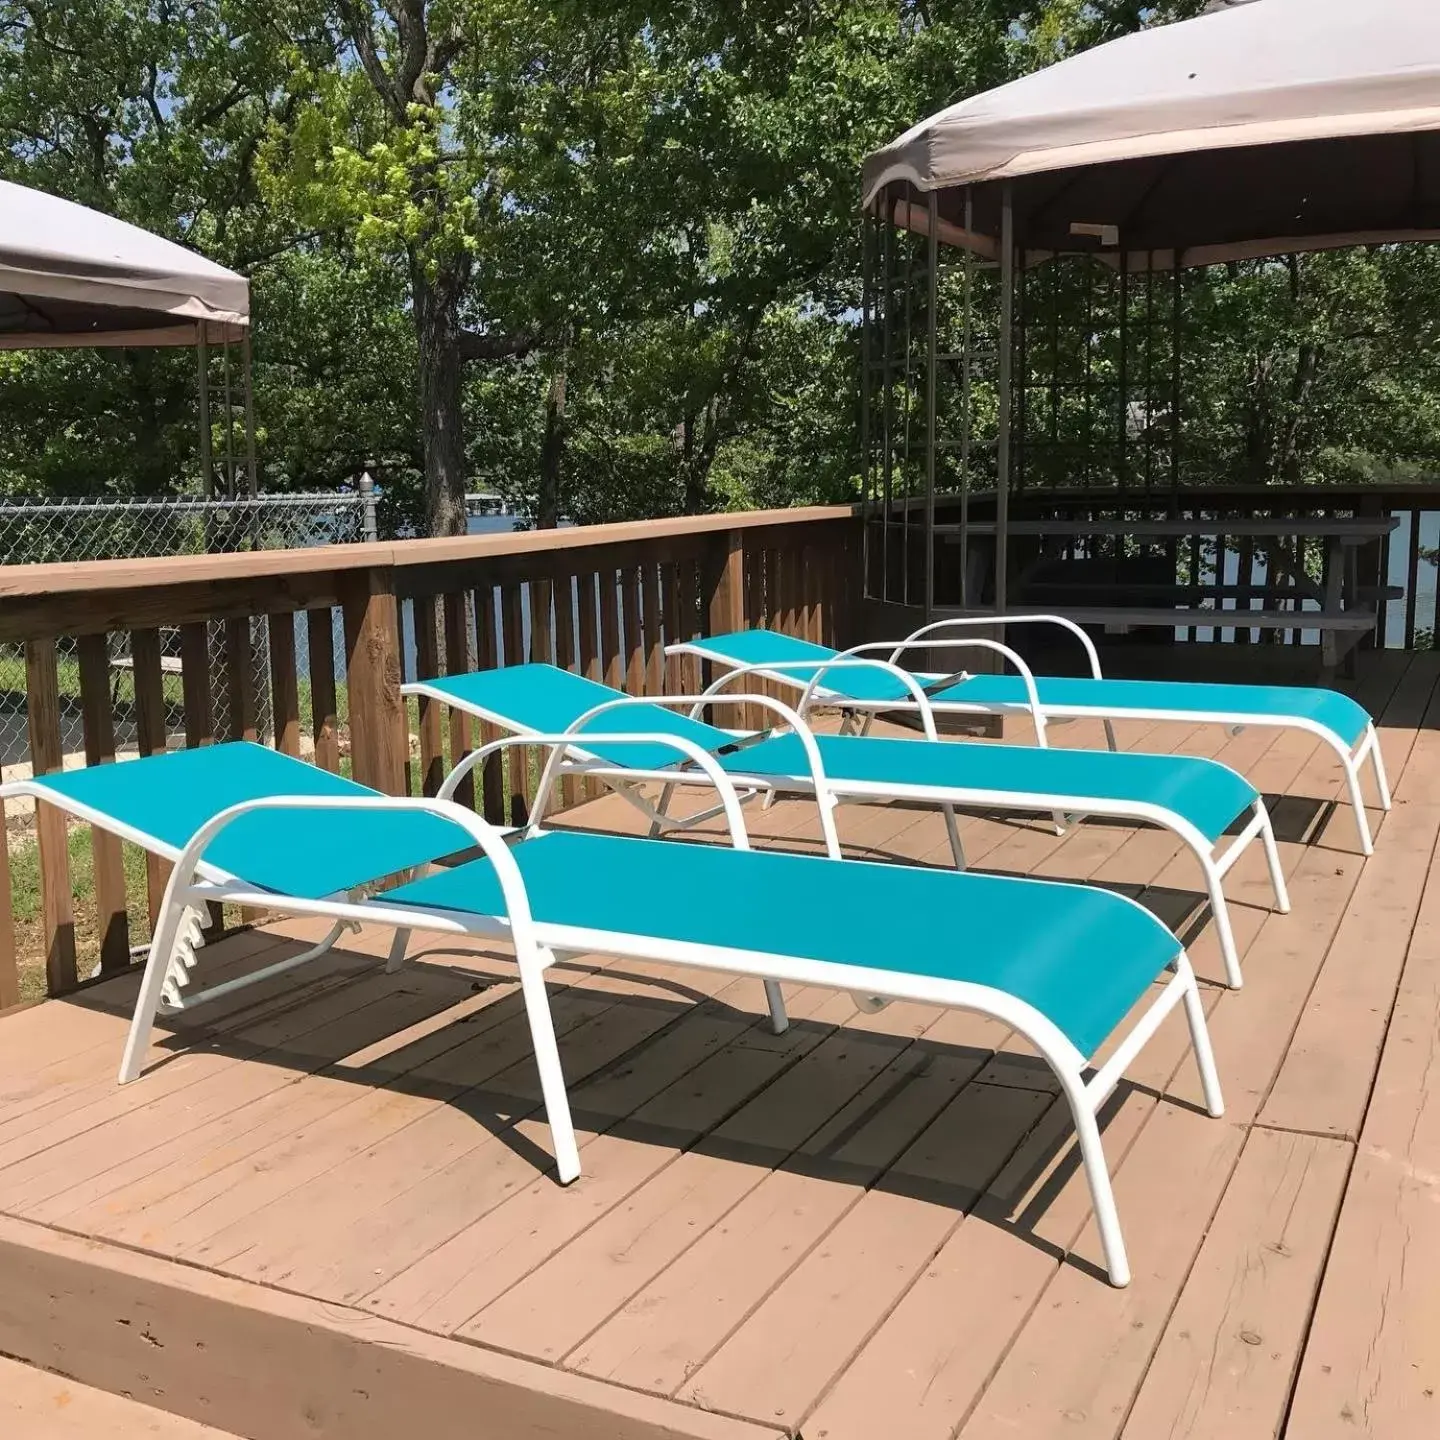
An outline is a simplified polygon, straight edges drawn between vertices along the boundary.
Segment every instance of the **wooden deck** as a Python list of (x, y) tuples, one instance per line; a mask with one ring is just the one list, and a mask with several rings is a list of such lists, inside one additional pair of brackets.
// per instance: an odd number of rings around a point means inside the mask
[[(1271, 916), (1261, 856), (1253, 851), (1228, 881), (1248, 985), (1206, 993), (1229, 1114), (1206, 1118), (1178, 1019), (1169, 1020), (1110, 1104), (1104, 1133), (1136, 1279), (1126, 1292), (1107, 1286), (1063, 1107), (1044, 1069), (994, 1024), (908, 1005), (865, 1016), (843, 994), (793, 991), (789, 1034), (768, 1034), (758, 983), (600, 960), (566, 967), (552, 998), (587, 1172), (568, 1190), (554, 1185), (516, 985), (502, 955), (432, 947), (397, 977), (379, 970), (387, 937), (365, 934), (327, 963), (204, 1009), (158, 1046), (147, 1077), (122, 1091), (112, 1081), (135, 978), (124, 977), (0, 1021), (0, 1351), (249, 1437), (802, 1436), (809, 1440), (1223, 1437), (1427, 1439), (1440, 1432), (1440, 872), (1440, 656), (1379, 655), (1361, 693), (1378, 716), (1398, 804), (1362, 863), (1333, 762), (1303, 736), (1126, 725), (1123, 743), (1229, 759), (1273, 794), (1295, 913)], [(1194, 869), (1161, 833), (1096, 823), (1058, 839), (1041, 824), (975, 815), (964, 831), (971, 862), (996, 870), (1089, 880), (1138, 895), (1187, 936), (1202, 977), (1220, 972)], [(892, 807), (842, 810), (842, 832), (857, 852), (941, 864), (949, 852), (933, 814)], [(236, 969), (276, 958), (309, 931), (292, 925), (234, 937), (212, 963)], [(761, 844), (817, 844), (812, 812), (790, 803), (752, 817)], [(634, 826), (613, 798), (573, 812), (576, 823)], [(1056, 743), (1095, 743), (1084, 726), (1066, 726)]]

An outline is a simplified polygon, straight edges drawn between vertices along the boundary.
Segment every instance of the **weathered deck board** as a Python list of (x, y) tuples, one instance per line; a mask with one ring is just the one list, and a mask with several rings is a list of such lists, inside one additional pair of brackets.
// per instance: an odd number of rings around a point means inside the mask
[[(410, 1337), (440, 1372), (466, 1354), (574, 1416), (592, 1404), (601, 1435), (630, 1415), (666, 1434), (803, 1435), (804, 1440), (981, 1437), (1427, 1437), (1435, 1432), (1440, 1340), (1429, 1299), (1440, 1281), (1433, 1178), (1440, 1170), (1435, 1016), (1440, 1007), (1440, 655), (1371, 663), (1358, 693), (1377, 716), (1398, 807), (1372, 813), (1378, 855), (1361, 859), (1334, 756), (1300, 732), (1122, 724), (1121, 744), (1219, 758), (1270, 794), (1295, 913), (1277, 916), (1258, 847), (1226, 879), (1246, 987), (1204, 990), (1229, 1111), (1222, 1122), (1204, 1116), (1180, 1017), (1165, 1022), (1107, 1107), (1103, 1130), (1136, 1279), (1120, 1293), (1098, 1279), (1099, 1250), (1066, 1110), (1045, 1067), (1003, 1025), (908, 1004), (865, 1016), (847, 996), (790, 986), (791, 1031), (770, 1035), (757, 982), (583, 957), (551, 973), (551, 995), (585, 1166), (576, 1185), (555, 1186), (522, 1009), (505, 951), (418, 938), (410, 967), (383, 975), (386, 936), (364, 933), (323, 964), (197, 1012), (158, 1037), (143, 1081), (119, 1090), (112, 1081), (135, 976), (0, 1020), (0, 1222), (18, 1235), (88, 1236), (119, 1268), (184, 1261), (177, 1273), (349, 1331)], [(1118, 887), (1180, 928), (1202, 977), (1218, 978), (1220, 961), (1194, 860), (1163, 832), (1090, 822), (1056, 836), (1047, 817), (964, 814), (961, 835), (972, 866)], [(859, 806), (838, 812), (847, 852), (895, 861), (952, 864), (941, 817), (909, 806)], [(310, 921), (227, 938), (206, 963), (236, 974), (314, 937)], [(791, 802), (745, 810), (756, 843), (819, 850), (815, 807)], [(641, 815), (611, 794), (575, 812), (566, 822), (641, 833)], [(1099, 726), (1077, 723), (1051, 735), (1065, 747), (1103, 744)], [(699, 790), (677, 799), (682, 814), (710, 803)], [(173, 1409), (200, 1402), (177, 1383)], [(695, 840), (724, 840), (713, 820)]]
[(1274, 1436), (1282, 1423), (1319, 1276), (1323, 1268), (1351, 1157), (1352, 1146), (1340, 1141), (1255, 1128), (1252, 1132), (1159, 1347), (1122, 1434), (1130, 1440), (1149, 1440), (1165, 1434), (1235, 1440)]
[(63, 1377), (0, 1357), (0, 1431), (10, 1440), (154, 1440), (235, 1440), (222, 1432), (144, 1404), (67, 1380)]
[(1417, 1440), (1434, 1435), (1440, 1382), (1440, 1331), (1433, 1300), (1440, 1283), (1440, 1228), (1436, 1222), (1440, 1169), (1440, 1039), (1436, 1039), (1440, 1003), (1440, 875), (1432, 872), (1412, 937), (1378, 1073), (1328, 1261), (1286, 1432), (1295, 1440), (1364, 1436), (1387, 1440)]

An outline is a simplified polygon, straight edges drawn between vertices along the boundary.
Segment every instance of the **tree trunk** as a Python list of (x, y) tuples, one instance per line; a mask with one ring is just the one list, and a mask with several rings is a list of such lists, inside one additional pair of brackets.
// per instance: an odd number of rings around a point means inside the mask
[(465, 505), (466, 463), (463, 431), (461, 333), (458, 310), (460, 283), (446, 266), (433, 277), (412, 254), (412, 292), (417, 339), (418, 385), (426, 487), (427, 531), (432, 536), (453, 536), (466, 534), (467, 520)]
[(561, 487), (561, 472), (566, 440), (566, 360), (563, 354), (558, 358), (551, 380), (545, 408), (545, 425), (541, 448), (539, 487), (537, 499), (536, 522), (539, 529), (554, 528), (558, 525)]

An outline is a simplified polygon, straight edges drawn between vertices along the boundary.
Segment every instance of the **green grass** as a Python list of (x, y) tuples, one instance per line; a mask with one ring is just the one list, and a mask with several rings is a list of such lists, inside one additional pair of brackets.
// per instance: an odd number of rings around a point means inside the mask
[[(11, 836), (9, 851), (13, 910), (22, 1001), (43, 997), (46, 988), (45, 955), (40, 882), (39, 846), (32, 835)], [(98, 927), (95, 899), (93, 848), (89, 826), (71, 826), (67, 839), (79, 974), (85, 976), (98, 959)], [(144, 944), (149, 937), (145, 856), (138, 846), (122, 845), (122, 865), (126, 891), (131, 945)]]

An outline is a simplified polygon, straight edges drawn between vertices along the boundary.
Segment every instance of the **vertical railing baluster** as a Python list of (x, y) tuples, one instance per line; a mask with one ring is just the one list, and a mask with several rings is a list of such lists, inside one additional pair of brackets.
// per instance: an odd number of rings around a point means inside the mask
[[(162, 649), (159, 631), (154, 628), (143, 628), (132, 631), (131, 646), (137, 743), (140, 756), (162, 753), (167, 749), (166, 713), (163, 686)], [(157, 855), (146, 854), (148, 909), (152, 929), (158, 917), (171, 866)]]
[(0, 1013), (19, 1003), (21, 997), (19, 975), (18, 950), (14, 919), (14, 911), (8, 840), (8, 824), (4, 799), (0, 799)]
[(625, 655), (625, 688), (629, 694), (639, 696), (645, 693), (645, 671), (641, 621), (640, 578), (636, 565), (632, 563), (621, 568), (623, 639)]
[[(464, 675), (470, 671), (469, 637), (470, 631), (467, 593), (463, 591), (445, 593), (442, 600), (444, 624), (445, 674), (450, 675)], [(470, 717), (456, 706), (449, 708), (449, 765), (456, 766), (472, 747)], [(454, 795), (456, 802), (468, 808), (475, 808), (475, 795), (473, 775), (467, 775), (456, 789)]]
[(342, 585), (352, 772), (356, 780), (388, 795), (398, 795), (404, 787), (404, 764), (408, 749), (405, 707), (400, 691), (399, 628), (393, 569), (379, 567), (349, 574)]
[[(500, 662), (496, 614), (496, 591), (492, 585), (480, 585), (474, 592), (476, 653), (478, 668), (483, 671), (497, 668)], [(487, 756), (482, 768), (481, 785), (483, 814), (489, 823), (501, 825), (505, 824), (504, 758), (499, 752)], [(478, 739), (481, 745), (489, 744), (499, 736), (499, 729), (491, 721), (481, 721)]]
[[(37, 802), (35, 817), (40, 873), (41, 905), (48, 994), (61, 995), (73, 989), (77, 983), (73, 904), (68, 847), (68, 825), (63, 813), (51, 806)], [(63, 769), (58, 676), (55, 639), (47, 638), (25, 642), (28, 729), (31, 763), (36, 777)]]
[[(433, 697), (421, 695), (418, 705), (418, 735), (420, 751), (421, 794), (431, 796), (437, 794), (444, 778), (445, 764), (442, 703)], [(416, 678), (433, 681), (441, 676), (439, 656), (439, 629), (436, 597), (425, 595), (414, 598), (412, 610), (416, 655)]]
[[(523, 600), (520, 585), (515, 582), (506, 582), (501, 588), (501, 621), (503, 629), (504, 665), (524, 664)], [(529, 812), (531, 753), (530, 747), (515, 747), (506, 751), (509, 798), (510, 824), (524, 825)]]
[[(102, 973), (116, 973), (129, 967), (129, 928), (121, 842), (113, 833), (92, 825), (92, 857), (99, 954)], [(115, 739), (110, 686), (109, 645), (106, 633), (83, 635), (77, 641), (86, 766), (93, 766), (115, 762)]]
[[(576, 668), (576, 599), (574, 578), (567, 574), (559, 577), (552, 585), (554, 613), (554, 662), (559, 668), (573, 672)], [(572, 775), (566, 775), (561, 782), (561, 805), (568, 808), (578, 803), (581, 795), (580, 779)]]
[(307, 611), (307, 643), (311, 706), (311, 723), (315, 762), (321, 768), (333, 773), (339, 770), (338, 718), (334, 642), (334, 617), (330, 606)]
[(651, 560), (640, 567), (642, 593), (644, 660), (644, 693), (652, 695), (664, 694), (663, 654), (659, 566)]
[(296, 661), (295, 616), (291, 611), (271, 613), (267, 618), (267, 631), (275, 749), (294, 757), (300, 756), (300, 726), (298, 681)]
[[(578, 593), (579, 668), (586, 678), (598, 683), (602, 681), (604, 670), (604, 659), (600, 631), (601, 603), (607, 579), (613, 596), (614, 572), (583, 573), (577, 580)], [(597, 798), (605, 789), (600, 781), (586, 778), (584, 792), (587, 799)]]

